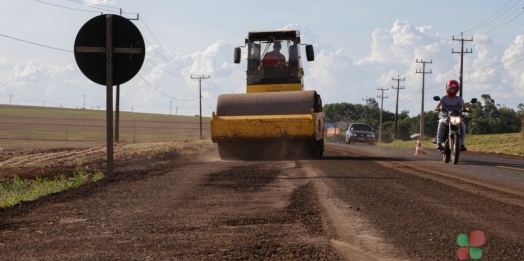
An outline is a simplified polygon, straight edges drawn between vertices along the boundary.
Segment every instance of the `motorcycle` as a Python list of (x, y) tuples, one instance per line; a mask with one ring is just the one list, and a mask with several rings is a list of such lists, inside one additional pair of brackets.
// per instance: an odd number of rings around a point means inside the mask
[[(458, 163), (461, 145), (460, 143), (461, 137), (461, 124), (463, 120), (463, 109), (447, 111), (442, 109), (438, 111), (443, 112), (446, 118), (447, 125), (444, 125), (443, 132), (443, 145), (440, 151), (442, 154), (442, 158), (444, 163), (449, 163), (451, 159), (454, 165)], [(437, 140), (437, 136), (433, 140), (434, 148), (437, 149), (438, 147)], [(434, 96), (432, 100), (440, 101), (440, 96)], [(469, 102), (476, 103), (478, 99), (474, 98)]]

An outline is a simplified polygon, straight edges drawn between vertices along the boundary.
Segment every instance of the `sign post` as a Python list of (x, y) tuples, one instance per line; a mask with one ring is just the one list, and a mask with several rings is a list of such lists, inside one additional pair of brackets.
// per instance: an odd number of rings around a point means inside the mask
[(115, 141), (118, 142), (119, 142), (119, 121), (120, 123), (119, 114), (120, 110), (119, 106), (120, 102), (120, 85), (117, 85), (116, 88), (116, 97), (115, 102), (116, 100), (115, 113)]
[(113, 170), (113, 104), (113, 91), (112, 89), (113, 83), (113, 22), (112, 15), (107, 15), (106, 18), (106, 117), (107, 133), (106, 137), (107, 141), (107, 175), (112, 174)]
[[(80, 69), (85, 76), (94, 82), (106, 86), (106, 119), (107, 131), (106, 135), (107, 141), (107, 175), (112, 175), (113, 169), (113, 86), (122, 84), (133, 78), (139, 71), (143, 63), (145, 56), (145, 48), (144, 41), (140, 32), (132, 22), (118, 15), (100, 15), (90, 20), (82, 27), (77, 35), (75, 42), (75, 59)], [(142, 46), (142, 48), (136, 48), (136, 46)]]

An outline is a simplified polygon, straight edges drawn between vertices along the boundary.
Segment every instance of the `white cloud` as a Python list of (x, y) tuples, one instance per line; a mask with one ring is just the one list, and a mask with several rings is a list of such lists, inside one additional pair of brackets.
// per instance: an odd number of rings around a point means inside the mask
[(432, 26), (426, 26), (414, 27), (407, 21), (402, 21), (396, 20), (390, 30), (379, 28), (373, 31), (372, 35), (371, 54), (367, 57), (358, 61), (359, 65), (378, 63), (391, 64), (400, 63), (406, 65), (412, 64), (413, 60), (426, 56), (438, 50), (440, 44), (445, 43), (441, 34), (435, 33)]
[[(444, 94), (444, 84), (450, 79), (457, 79), (460, 68), (460, 55), (451, 53), (451, 49), (460, 50), (460, 43), (445, 36), (429, 25), (413, 25), (409, 22), (396, 20), (390, 28), (378, 28), (372, 32), (371, 51), (368, 56), (354, 63), (344, 49), (335, 48), (303, 25), (287, 24), (281, 29), (298, 29), (301, 33), (302, 43), (314, 44), (316, 56), (313, 62), (302, 61), (305, 73), (304, 83), (306, 89), (317, 90), (322, 96), (324, 104), (340, 102), (362, 103), (364, 97), (375, 97), (380, 93), (376, 87), (391, 88), (383, 95), (395, 96), (391, 86), (397, 86), (393, 78), (406, 78), (400, 85), (406, 87), (400, 94), (400, 109), (416, 114), (420, 111), (420, 98), (408, 99), (417, 95), (421, 90), (422, 75), (414, 71), (422, 69), (422, 65), (414, 60), (421, 59), (434, 62), (426, 65), (426, 71), (433, 71), (425, 76), (426, 103), (432, 103), (431, 96)], [(233, 64), (233, 45), (223, 40), (216, 40), (204, 48), (188, 53), (177, 52), (154, 45), (147, 48), (147, 58), (139, 74), (157, 89), (150, 86), (138, 76), (121, 86), (121, 109), (160, 113), (169, 113), (169, 100), (173, 100), (173, 108), (178, 107), (179, 114), (194, 115), (198, 113), (198, 100), (184, 101), (198, 98), (198, 81), (190, 79), (190, 75), (210, 75), (211, 79), (202, 81), (203, 113), (210, 116), (219, 93), (245, 93), (245, 59), (239, 64)], [(93, 83), (86, 79), (74, 64), (59, 66), (33, 60), (18, 64), (0, 57), (0, 103), (8, 103), (10, 93), (16, 103), (39, 105), (46, 99), (46, 104), (74, 107), (81, 104), (86, 94), (86, 106), (105, 106), (105, 87)], [(474, 51), (464, 55), (464, 80), (466, 99), (487, 92), (499, 103), (515, 107), (524, 94), (524, 64), (515, 61), (524, 57), (524, 36), (518, 36), (507, 48), (486, 35), (474, 35), (474, 41), (465, 43), (465, 47)], [(383, 101), (387, 109), (394, 109), (394, 98)]]
[(85, 0), (85, 2), (89, 4), (106, 5), (116, 5), (116, 2), (115, 1), (107, 0)]
[[(202, 80), (203, 111), (207, 116), (215, 109), (217, 97), (220, 93), (245, 92), (245, 64), (235, 65), (232, 60), (233, 46), (221, 40), (211, 44), (204, 50), (185, 55), (157, 46), (151, 46), (147, 48), (147, 58), (158, 66), (153, 65), (146, 59), (140, 73), (146, 80), (168, 96), (159, 92), (138, 77), (129, 83), (129, 88), (135, 88), (141, 90), (137, 93), (130, 91), (126, 94), (131, 96), (132, 100), (136, 100), (135, 105), (142, 109), (150, 109), (156, 112), (166, 113), (165, 108), (162, 112), (161, 107), (166, 108), (165, 104), (169, 104), (169, 100), (173, 100), (173, 107), (178, 107), (181, 114), (193, 115), (198, 113), (198, 100), (199, 82), (190, 78), (190, 75), (210, 75), (211, 79)], [(168, 56), (165, 51), (169, 52)]]
[(304, 81), (305, 89), (316, 90), (322, 97), (324, 103), (329, 103), (334, 100), (347, 102), (359, 100), (358, 90), (361, 85), (359, 84), (360, 80), (358, 76), (361, 72), (361, 69), (354, 65), (352, 61), (344, 54), (344, 50), (330, 51), (322, 49), (315, 57), (315, 61), (307, 64), (307, 67)]
[[(32, 60), (25, 63), (11, 64), (4, 61), (3, 65), (0, 69), (0, 77), (2, 77), (3, 87), (1, 91), (6, 94), (13, 95), (13, 100), (15, 104), (42, 104), (45, 100), (47, 105), (56, 106), (63, 104), (72, 98), (76, 96), (76, 92), (82, 93), (82, 87), (81, 74), (74, 65), (70, 65), (62, 67), (51, 65)], [(7, 103), (10, 101), (3, 94), (2, 103)]]
[(520, 61), (524, 56), (524, 35), (520, 35), (516, 37), (516, 38), (504, 52), (502, 58), (502, 63), (506, 68), (508, 75), (513, 79), (509, 83), (514, 83), (515, 87), (516, 94), (520, 97), (524, 97), (524, 66)]

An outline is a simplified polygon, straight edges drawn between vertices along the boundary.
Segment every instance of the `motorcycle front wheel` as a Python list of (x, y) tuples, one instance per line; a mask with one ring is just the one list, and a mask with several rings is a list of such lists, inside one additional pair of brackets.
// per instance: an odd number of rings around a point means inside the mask
[(457, 164), (459, 159), (460, 147), (460, 140), (459, 136), (455, 135), (453, 135), (450, 140), (451, 150), (451, 162), (452, 160), (453, 164)]
[(451, 150), (450, 152), (449, 142), (446, 141), (445, 146), (442, 150), (441, 153), (442, 151), (442, 158), (444, 163), (449, 163), (450, 159)]

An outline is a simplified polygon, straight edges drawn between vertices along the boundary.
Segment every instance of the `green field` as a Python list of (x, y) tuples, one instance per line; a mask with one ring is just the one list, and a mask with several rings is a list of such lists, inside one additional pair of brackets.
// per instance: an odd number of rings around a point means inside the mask
[[(480, 135), (475, 135), (467, 134), (465, 142), (469, 152), (495, 153), (518, 156), (524, 156), (524, 132), (522, 133), (492, 134)], [(407, 148), (415, 150), (417, 144), (417, 140), (403, 141), (398, 140), (391, 143), (377, 143), (378, 146), (398, 148)], [(345, 133), (342, 129), (340, 134), (335, 136), (326, 137), (326, 141), (331, 142), (344, 142)], [(423, 150), (434, 149), (433, 144), (431, 139), (423, 139), (422, 144)]]
[[(28, 106), (6, 105), (0, 105), (0, 149), (7, 150), (45, 149), (63, 147), (86, 147), (102, 145), (106, 144), (106, 115), (104, 110), (74, 109)], [(130, 142), (157, 142), (200, 139), (200, 122), (199, 117), (191, 116), (172, 116), (159, 114), (120, 112), (119, 141)], [(210, 139), (210, 117), (202, 117), (202, 134), (204, 139)]]
[[(520, 133), (511, 133), (507, 134), (500, 134), (478, 135), (467, 135), (465, 143), (468, 150), (474, 152), (495, 153), (520, 156), (524, 156), (524, 136)], [(379, 144), (379, 146), (401, 148), (411, 148), (415, 150), (417, 144), (417, 140), (412, 140), (410, 141), (397, 141), (390, 143), (385, 143)], [(433, 149), (433, 142), (429, 139), (423, 139), (422, 144), (423, 150)]]

